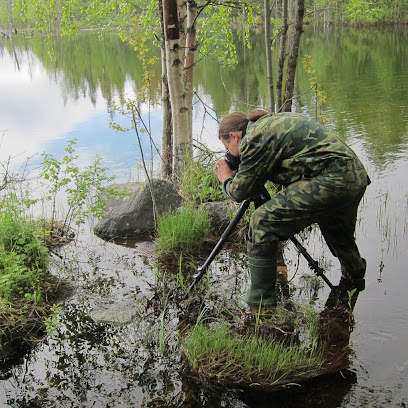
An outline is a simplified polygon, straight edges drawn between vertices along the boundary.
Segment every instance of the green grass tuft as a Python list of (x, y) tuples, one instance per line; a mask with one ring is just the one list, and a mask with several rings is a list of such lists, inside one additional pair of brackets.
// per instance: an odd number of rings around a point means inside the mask
[(272, 337), (265, 337), (254, 334), (248, 335), (242, 335), (233, 331), (224, 323), (218, 323), (211, 326), (207, 326), (200, 324), (196, 325), (182, 343), (182, 348), (191, 368), (201, 377), (210, 378), (216, 378), (220, 381), (234, 383), (254, 383), (271, 384), (285, 378), (292, 377), (298, 373), (303, 374), (316, 369), (323, 363), (323, 355), (316, 346), (306, 347), (301, 344), (276, 339)]
[(210, 223), (207, 212), (189, 205), (178, 212), (167, 213), (159, 218), (158, 227), (157, 250), (159, 256), (169, 255), (172, 254), (177, 256), (181, 253), (191, 253), (200, 249), (204, 242), (205, 236), (210, 232)]

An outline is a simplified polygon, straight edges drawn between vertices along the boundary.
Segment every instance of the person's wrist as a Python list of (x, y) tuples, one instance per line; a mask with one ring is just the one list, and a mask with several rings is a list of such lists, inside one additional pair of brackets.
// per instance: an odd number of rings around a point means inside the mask
[(227, 185), (231, 182), (233, 178), (229, 176), (225, 178), (222, 183), (223, 189), (223, 190), (227, 195)]

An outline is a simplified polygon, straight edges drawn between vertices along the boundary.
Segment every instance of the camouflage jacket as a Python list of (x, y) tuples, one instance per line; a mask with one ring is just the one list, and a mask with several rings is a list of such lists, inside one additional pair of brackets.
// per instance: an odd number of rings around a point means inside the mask
[(363, 168), (363, 166), (353, 151), (345, 143), (328, 132), (326, 128), (305, 116), (294, 113), (282, 113), (263, 116), (255, 122), (249, 122), (245, 133), (240, 144), (240, 165), (235, 177), (224, 180), (223, 185), (224, 192), (235, 201), (239, 201), (256, 196), (268, 180), (279, 185), (287, 186), (303, 178), (310, 178), (315, 177), (329, 167), (333, 171), (342, 171), (351, 160), (356, 168)]

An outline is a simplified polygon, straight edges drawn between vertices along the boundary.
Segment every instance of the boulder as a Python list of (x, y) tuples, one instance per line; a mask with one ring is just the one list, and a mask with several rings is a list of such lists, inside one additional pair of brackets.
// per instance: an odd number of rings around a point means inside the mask
[(222, 200), (224, 201), (207, 202), (202, 204), (203, 209), (208, 212), (209, 217), (210, 221), (213, 231), (220, 233), (227, 227), (235, 214), (239, 208), (239, 204), (229, 200)]
[[(155, 228), (153, 210), (153, 203), (151, 194), (149, 184), (144, 182), (136, 182), (132, 183), (119, 184), (114, 187), (124, 190), (130, 194), (109, 201), (106, 209), (107, 213), (105, 217), (98, 221), (94, 229), (94, 233), (98, 236), (106, 240), (126, 238), (138, 238), (153, 233)], [(152, 181), (152, 188), (154, 195), (158, 215), (177, 209), (183, 200), (172, 183), (168, 181), (160, 179), (156, 179)]]

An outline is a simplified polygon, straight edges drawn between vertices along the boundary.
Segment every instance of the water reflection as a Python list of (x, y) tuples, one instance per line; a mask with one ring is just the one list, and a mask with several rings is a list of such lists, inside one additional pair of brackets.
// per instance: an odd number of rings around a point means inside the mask
[[(122, 141), (123, 135), (115, 134), (108, 126), (113, 100), (118, 101), (122, 90), (131, 97), (141, 85), (142, 66), (130, 49), (118, 39), (114, 33), (105, 33), (102, 38), (96, 32), (79, 33), (74, 41), (59, 40), (56, 65), (48, 56), (45, 43), (38, 38), (15, 37), (15, 47), (20, 63), (20, 71), (16, 70), (8, 41), (0, 45), (3, 56), (0, 68), (0, 97), (2, 129), (6, 131), (2, 144), (2, 155), (22, 153), (24, 149), (30, 154), (61, 147), (42, 144), (47, 141), (76, 137), (80, 140), (94, 136), (84, 147), (110, 155), (118, 140), (124, 153), (132, 142)], [(300, 49), (300, 58), (311, 54), (319, 89), (326, 93), (326, 102), (321, 106), (323, 114), (329, 119), (327, 125), (333, 127), (351, 146), (356, 139), (362, 142), (368, 159), (380, 170), (385, 170), (389, 164), (397, 161), (401, 156), (406, 157), (408, 138), (408, 73), (405, 67), (408, 62), (408, 35), (406, 30), (391, 27), (356, 30), (351, 28), (339, 30), (315, 30), (306, 26)], [(237, 37), (239, 66), (222, 69), (211, 60), (196, 66), (195, 88), (201, 92), (195, 104), (196, 138), (204, 128), (213, 126), (211, 117), (203, 115), (202, 101), (209, 103), (220, 117), (232, 109), (250, 110), (252, 106), (263, 106), (267, 98), (265, 64), (258, 64), (264, 59), (263, 33), (253, 33), (253, 48), (249, 51), (242, 48)], [(296, 109), (315, 116), (315, 96), (312, 92), (303, 94), (310, 86), (311, 77), (300, 65), (297, 74), (297, 89), (302, 96), (296, 98)], [(156, 64), (152, 81), (152, 105), (160, 102), (160, 64)], [(158, 111), (152, 119), (154, 137), (160, 140), (161, 117)], [(115, 164), (125, 167), (134, 164), (115, 155)], [(98, 142), (101, 137), (109, 139), (110, 148), (101, 148)], [(153, 46), (151, 52), (158, 54)]]
[[(113, 36), (107, 36), (107, 43), (95, 42), (96, 35), (90, 35), (80, 41), (65, 44), (64, 48), (70, 57), (57, 67), (49, 60), (41, 42), (37, 39), (15, 42), (19, 53), (19, 70), (15, 69), (12, 55), (7, 52), (3, 54), (0, 69), (0, 105), (3, 107), (0, 112), (0, 160), (5, 160), (10, 156), (20, 163), (26, 158), (44, 152), (54, 155), (58, 160), (63, 156), (67, 140), (78, 139), (79, 159), (84, 166), (91, 163), (97, 154), (104, 158), (104, 163), (116, 177), (123, 179), (136, 179), (140, 174), (136, 164), (141, 157), (136, 136), (132, 131), (117, 132), (109, 127), (109, 121), (113, 120), (126, 129), (131, 127), (130, 119), (116, 114), (111, 109), (111, 101), (121, 92), (133, 94), (134, 81), (127, 78), (127, 71), (122, 74), (122, 79), (111, 82), (115, 72), (109, 71), (108, 75), (103, 76), (103, 72), (112, 64), (117, 69), (112, 58), (106, 60), (109, 65), (101, 67), (102, 57), (106, 51), (105, 46), (116, 47), (121, 40), (112, 43)], [(150, 126), (151, 135), (156, 146), (161, 147), (161, 111), (156, 105), (142, 107), (142, 117)], [(95, 46), (92, 60), (88, 55), (82, 72), (80, 63), (71, 64), (71, 58)], [(142, 68), (127, 62), (127, 50), (122, 43), (119, 48), (122, 53), (121, 63), (128, 63), (127, 70), (134, 68), (135, 78)], [(147, 160), (151, 159), (152, 153), (150, 139), (142, 134), (141, 143)], [(38, 155), (29, 164), (36, 168), (40, 159)], [(85, 70), (90, 67), (95, 70), (95, 75), (88, 75)], [(153, 160), (157, 160), (159, 154), (153, 154)], [(106, 91), (107, 84), (110, 90)]]
[[(283, 407), (316, 406), (316, 393), (326, 402), (320, 406), (332, 407), (334, 402), (340, 403), (356, 380), (356, 374), (345, 369), (339, 374), (308, 383), (301, 387), (293, 385), (273, 393), (256, 392), (250, 388), (223, 387), (210, 383), (198, 383), (182, 375), (178, 350), (177, 310), (169, 310), (166, 316), (166, 348), (160, 352), (160, 318), (162, 307), (156, 307), (153, 293), (145, 292), (145, 297), (136, 296), (135, 286), (128, 285), (121, 290), (130, 293), (129, 299), (133, 298), (133, 306), (141, 312), (139, 316), (123, 324), (103, 323), (92, 317), (95, 306), (100, 310), (100, 295), (105, 299), (105, 307), (122, 301), (124, 297), (114, 297), (121, 289), (115, 289), (114, 281), (108, 286), (113, 292), (98, 293), (101, 277), (109, 278), (111, 271), (96, 270), (95, 265), (101, 267), (107, 263), (102, 257), (98, 261), (93, 255), (91, 264), (95, 266), (84, 278), (88, 286), (86, 292), (84, 287), (74, 296), (75, 302), (70, 300), (62, 304), (57, 326), (37, 348), (25, 358), (25, 363), (10, 370), (3, 377), (4, 403), (12, 407), (62, 407), (66, 406), (78, 408), (95, 407), (186, 407), (201, 406), (248, 407), (256, 405), (262, 407), (278, 404)], [(326, 305), (320, 314), (321, 327), (331, 327), (329, 333), (336, 336), (333, 351), (338, 369), (347, 367), (350, 350), (348, 344), (354, 321), (346, 315), (334, 292), (329, 294)], [(212, 286), (222, 286), (220, 292), (223, 296), (234, 274), (222, 267), (211, 272), (215, 274)], [(237, 257), (227, 262), (240, 271), (242, 285), (246, 280), (241, 257)], [(145, 276), (140, 260), (128, 265), (139, 270)], [(343, 296), (347, 296), (344, 286), (340, 285)], [(238, 285), (235, 290), (239, 292), (243, 289)], [(353, 306), (357, 300), (357, 293), (352, 302)], [(118, 259), (112, 263), (119, 262), (121, 256), (118, 252)]]
[[(407, 152), (408, 134), (408, 74), (405, 68), (408, 56), (408, 39), (406, 30), (401, 30), (397, 27), (381, 27), (358, 30), (347, 28), (340, 30), (321, 31), (305, 39), (301, 52), (311, 54), (314, 60), (317, 80), (320, 89), (325, 91), (328, 106), (323, 108), (329, 117), (329, 121), (347, 142), (357, 138), (364, 141), (365, 149), (371, 161), (381, 170), (385, 170), (387, 165), (393, 162), (402, 151)], [(305, 78), (306, 72), (299, 70), (299, 76)]]

